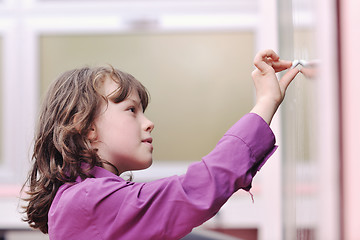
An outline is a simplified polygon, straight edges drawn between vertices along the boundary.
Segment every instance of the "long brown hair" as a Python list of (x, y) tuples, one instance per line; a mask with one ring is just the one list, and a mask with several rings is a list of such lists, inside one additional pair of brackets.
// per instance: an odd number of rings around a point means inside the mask
[[(139, 93), (143, 110), (147, 107), (149, 99), (148, 93), (144, 86), (131, 75), (110, 67), (97, 67), (93, 68), (86, 67), (67, 71), (57, 78), (51, 85), (43, 102), (35, 135), (34, 148), (32, 158), (32, 168), (24, 185), (23, 189), (27, 189), (24, 200), (29, 203), (24, 207), (26, 215), (24, 221), (28, 222), (31, 227), (39, 229), (44, 233), (48, 233), (48, 212), (57, 191), (62, 184), (74, 182), (79, 175), (82, 179), (91, 177), (90, 170), (95, 166), (101, 166), (105, 163), (91, 146), (90, 141), (87, 136), (98, 113), (101, 103), (105, 100), (106, 104), (109, 100), (116, 103), (125, 100), (133, 89)], [(101, 88), (105, 78), (109, 78), (118, 83), (119, 87), (109, 98), (101, 94)]]

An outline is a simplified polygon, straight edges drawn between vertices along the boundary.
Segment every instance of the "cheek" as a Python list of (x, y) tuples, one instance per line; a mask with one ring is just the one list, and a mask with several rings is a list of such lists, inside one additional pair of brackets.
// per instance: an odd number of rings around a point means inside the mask
[(125, 114), (121, 115), (114, 115), (116, 116), (110, 114), (99, 120), (96, 124), (97, 136), (99, 141), (101, 141), (107, 145), (112, 147), (128, 145), (136, 141), (141, 141), (139, 140), (141, 133), (141, 129), (137, 121), (132, 117)]
[(109, 140), (114, 141), (114, 144), (128, 144), (133, 143), (133, 142), (138, 140), (139, 136), (139, 131), (135, 124), (132, 122), (127, 122), (123, 121), (123, 122), (117, 124), (112, 128), (108, 127), (108, 133)]

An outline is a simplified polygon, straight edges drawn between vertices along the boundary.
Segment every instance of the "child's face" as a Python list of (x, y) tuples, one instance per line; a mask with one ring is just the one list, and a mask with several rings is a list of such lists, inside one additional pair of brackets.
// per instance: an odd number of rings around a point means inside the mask
[[(102, 104), (100, 114), (95, 120), (94, 124), (95, 130), (92, 137), (96, 139), (92, 144), (94, 148), (97, 148), (100, 158), (107, 161), (116, 166), (120, 173), (132, 170), (139, 170), (147, 168), (152, 164), (152, 153), (153, 149), (151, 133), (154, 127), (153, 123), (145, 117), (138, 93), (136, 91), (132, 91), (128, 98), (119, 103), (115, 103), (109, 100), (108, 105)], [(105, 95), (112, 93), (118, 86), (114, 81), (107, 79), (104, 83), (104, 91)], [(104, 168), (113, 171), (108, 165), (104, 164)]]

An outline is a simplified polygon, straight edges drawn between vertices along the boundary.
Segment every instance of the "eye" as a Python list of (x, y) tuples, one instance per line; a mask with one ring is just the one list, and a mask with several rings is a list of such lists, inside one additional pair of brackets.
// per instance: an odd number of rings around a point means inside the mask
[(134, 107), (130, 107), (129, 106), (128, 111), (135, 113), (136, 112), (136, 108)]

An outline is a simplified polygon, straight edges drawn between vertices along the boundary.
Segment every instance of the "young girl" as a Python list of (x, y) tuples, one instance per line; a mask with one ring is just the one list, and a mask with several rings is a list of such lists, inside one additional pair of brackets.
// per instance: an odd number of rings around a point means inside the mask
[(36, 134), (33, 158), (34, 162), (27, 182), (29, 186), (26, 211), (27, 215), (26, 221), (33, 227), (49, 234), (50, 239), (110, 239), (179, 239), (187, 234), (194, 228), (214, 216), (233, 193), (239, 189), (250, 190), (253, 177), (275, 149), (275, 138), (268, 124), (282, 101), (287, 87), (299, 71), (297, 68), (291, 69), (278, 81), (275, 73), (290, 68), (292, 62), (280, 60), (277, 54), (270, 49), (257, 54), (254, 61), (256, 68), (252, 75), (255, 84), (257, 100), (253, 109), (230, 128), (212, 151), (200, 161), (189, 166), (187, 173), (181, 176), (174, 176), (147, 183), (136, 183), (125, 180), (118, 176), (125, 171), (145, 169), (151, 165), (153, 148), (151, 134), (154, 124), (144, 116), (144, 112), (148, 104), (148, 93), (141, 83), (132, 76), (112, 68), (90, 68), (76, 69), (65, 73), (52, 84), (42, 107)]

